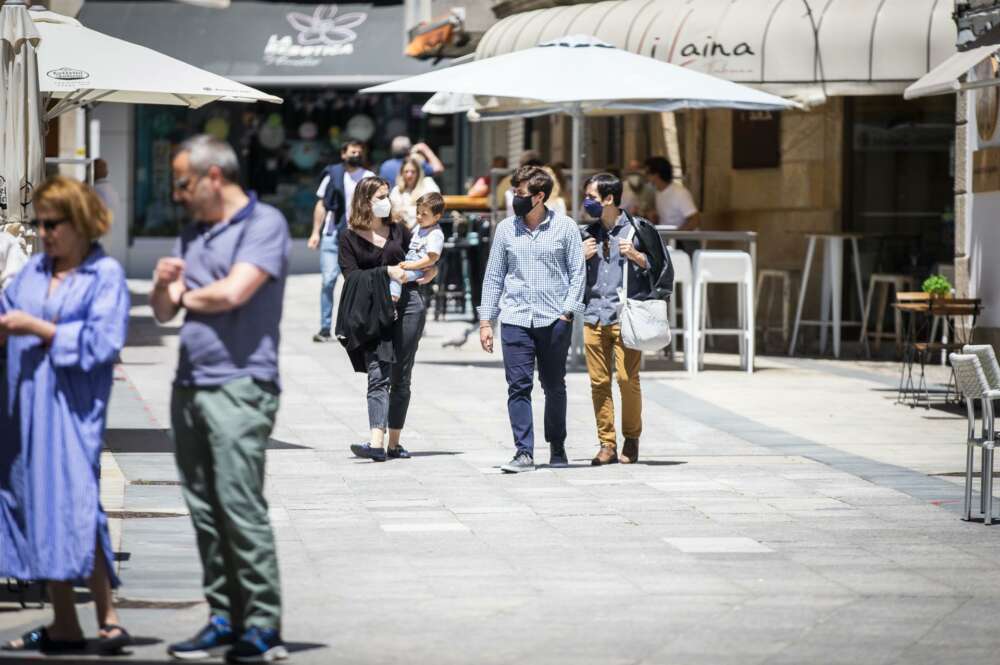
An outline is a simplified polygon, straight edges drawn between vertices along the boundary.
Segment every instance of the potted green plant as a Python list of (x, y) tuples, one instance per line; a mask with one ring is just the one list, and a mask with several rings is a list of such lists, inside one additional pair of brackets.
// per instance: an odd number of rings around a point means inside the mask
[(925, 293), (929, 293), (932, 297), (941, 298), (950, 297), (953, 288), (948, 279), (941, 275), (932, 275), (925, 280), (922, 285), (922, 289)]

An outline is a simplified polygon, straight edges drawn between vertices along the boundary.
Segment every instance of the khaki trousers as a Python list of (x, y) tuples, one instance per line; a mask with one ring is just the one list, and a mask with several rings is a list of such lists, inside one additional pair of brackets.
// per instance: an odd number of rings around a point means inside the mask
[(584, 328), (584, 348), (591, 385), (592, 397), (599, 439), (602, 446), (616, 447), (616, 436), (614, 406), (612, 391), (612, 370), (616, 373), (621, 395), (622, 407), (622, 431), (625, 438), (640, 438), (642, 428), (642, 399), (639, 372), (642, 352), (625, 348), (621, 340), (619, 325), (606, 325), (586, 324)]

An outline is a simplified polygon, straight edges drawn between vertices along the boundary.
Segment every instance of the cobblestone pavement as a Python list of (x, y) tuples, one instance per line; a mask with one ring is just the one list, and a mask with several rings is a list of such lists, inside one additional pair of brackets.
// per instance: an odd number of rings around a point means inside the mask
[[(418, 356), (410, 417), (403, 441), (415, 458), (378, 465), (353, 459), (346, 447), (365, 438), (364, 377), (353, 373), (340, 346), (314, 344), (318, 277), (304, 276), (289, 280), (281, 358), (285, 392), (268, 460), (268, 491), (279, 547), (286, 607), (285, 632), (296, 662), (379, 664), (627, 664), (996, 663), (1000, 636), (990, 623), (1000, 610), (998, 529), (959, 520), (965, 425), (961, 412), (895, 406), (896, 364), (762, 358), (753, 377), (737, 372), (735, 356), (712, 355), (708, 371), (694, 378), (650, 361), (643, 375), (645, 429), (639, 465), (591, 468), (596, 439), (586, 372), (569, 374), (569, 468), (505, 477), (496, 467), (512, 455), (501, 360), (481, 352), (474, 337), (461, 350), (441, 347), (464, 328), (456, 322), (430, 323)], [(149, 283), (134, 282), (133, 336), (121, 359), (111, 410), (102, 491), (121, 557), (123, 620), (142, 640), (130, 658), (142, 662), (164, 662), (164, 643), (187, 636), (205, 620), (199, 589), (200, 569), (166, 434), (170, 379), (176, 359), (176, 329), (154, 327), (143, 297)], [(0, 604), (0, 637), (8, 638), (46, 619), (48, 613)], [(80, 609), (93, 633), (92, 607), (83, 596)]]

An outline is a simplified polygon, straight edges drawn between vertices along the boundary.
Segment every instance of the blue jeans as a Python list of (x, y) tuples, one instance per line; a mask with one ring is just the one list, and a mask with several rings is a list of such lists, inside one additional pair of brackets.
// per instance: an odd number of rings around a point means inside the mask
[(544, 423), (545, 440), (551, 445), (560, 446), (565, 443), (567, 403), (565, 379), (567, 356), (572, 335), (573, 324), (559, 319), (547, 327), (531, 328), (507, 324), (501, 325), (501, 340), (506, 378), (508, 385), (508, 411), (512, 429), (514, 442), (518, 452), (525, 452), (533, 456), (534, 442), (531, 396), (534, 380), (535, 365), (537, 360), (539, 379), (545, 396)]
[[(413, 283), (422, 278), (424, 274), (424, 271), (418, 270), (410, 270), (405, 271), (407, 276), (407, 284)], [(390, 294), (393, 298), (398, 299), (402, 292), (403, 284), (392, 280), (390, 280)]]
[(320, 244), (320, 268), (322, 280), (320, 299), (321, 311), (321, 330), (328, 333), (331, 329), (335, 286), (340, 273), (339, 256), (338, 233), (328, 235), (322, 234)]

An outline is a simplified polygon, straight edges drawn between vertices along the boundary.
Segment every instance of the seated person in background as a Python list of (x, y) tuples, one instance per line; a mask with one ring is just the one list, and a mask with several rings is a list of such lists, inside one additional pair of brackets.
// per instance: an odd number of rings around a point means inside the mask
[(655, 196), (656, 218), (653, 223), (679, 230), (694, 230), (698, 225), (699, 213), (691, 194), (682, 184), (674, 179), (672, 164), (665, 157), (650, 157), (645, 163), (648, 180), (656, 190)]
[[(472, 197), (485, 197), (489, 195), (491, 178), (489, 173), (477, 178), (467, 192), (467, 196)], [(500, 155), (493, 157), (491, 164), (491, 169), (506, 169), (508, 165), (507, 157)]]
[(631, 214), (655, 221), (656, 209), (656, 190), (647, 180), (643, 163), (634, 159), (629, 161), (625, 174), (621, 206)]
[[(406, 282), (417, 281), (423, 277), (425, 271), (435, 265), (440, 258), (444, 243), (444, 235), (439, 223), (445, 209), (444, 199), (439, 193), (433, 192), (421, 196), (416, 203), (416, 217), (419, 228), (413, 232), (405, 260), (398, 265), (406, 272)], [(390, 285), (390, 293), (394, 302), (399, 300), (402, 289), (402, 282), (391, 280)]]

